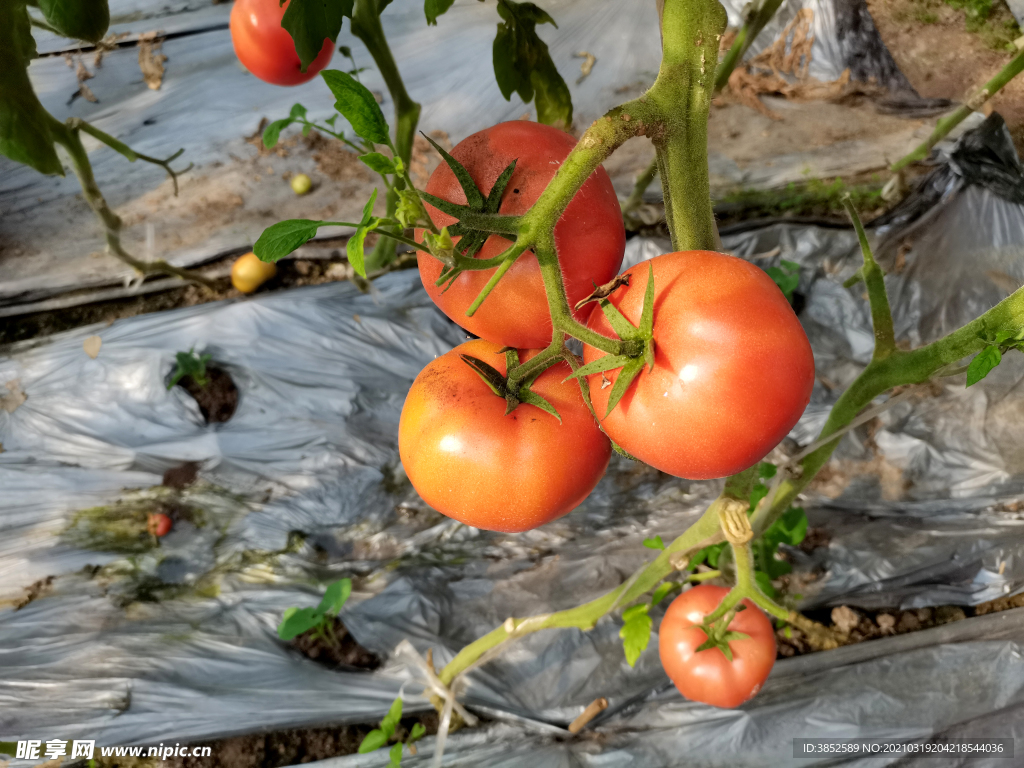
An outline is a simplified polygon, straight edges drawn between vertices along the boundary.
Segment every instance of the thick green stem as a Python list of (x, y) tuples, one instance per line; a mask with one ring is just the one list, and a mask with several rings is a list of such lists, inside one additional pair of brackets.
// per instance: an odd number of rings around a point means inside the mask
[(1024, 50), (1021, 50), (1008, 62), (998, 74), (989, 81), (964, 104), (951, 114), (939, 120), (930, 136), (914, 150), (893, 164), (889, 169), (896, 173), (912, 164), (926, 159), (935, 145), (942, 139), (956, 126), (976, 110), (1024, 69)]
[(562, 340), (556, 338), (548, 347), (527, 361), (508, 372), (507, 379), (508, 390), (516, 393), (522, 384), (541, 372), (561, 360), (566, 351)]
[[(421, 107), (408, 95), (389, 46), (380, 21), (381, 8), (376, 0), (355, 0), (352, 15), (352, 31), (366, 46), (384, 80), (395, 106), (395, 135), (394, 142), (396, 153), (408, 167)], [(383, 266), (395, 258), (395, 241), (389, 238), (380, 238), (368, 259), (367, 268)], [(385, 197), (387, 218), (392, 218), (397, 208), (398, 194), (390, 187)]]
[(715, 250), (716, 230), (710, 195), (707, 146), (707, 125), (713, 88), (719, 41), (727, 21), (724, 9), (717, 0), (666, 0), (663, 13), (663, 56), (658, 78), (645, 98), (658, 107), (660, 114), (664, 116), (663, 130), (651, 137), (656, 149), (659, 174), (662, 181), (667, 221), (675, 250)]
[(488, 651), (513, 638), (544, 629), (567, 627), (574, 627), (584, 630), (592, 629), (600, 618), (616, 609), (627, 605), (648, 592), (676, 568), (673, 564), (676, 558), (721, 540), (718, 522), (718, 502), (712, 504), (699, 520), (665, 549), (657, 558), (640, 570), (618, 587), (598, 598), (575, 608), (525, 619), (512, 619), (464, 648), (439, 674), (440, 681), (449, 686), (454, 678), (472, 665)]
[(146, 262), (135, 258), (125, 251), (120, 240), (121, 220), (108, 205), (96, 182), (87, 153), (81, 141), (78, 131), (50, 116), (50, 128), (55, 141), (67, 151), (74, 171), (81, 185), (86, 202), (103, 223), (107, 248), (110, 253), (141, 274), (164, 274), (199, 283), (209, 288), (215, 287), (213, 281), (191, 271), (174, 266), (163, 260)]

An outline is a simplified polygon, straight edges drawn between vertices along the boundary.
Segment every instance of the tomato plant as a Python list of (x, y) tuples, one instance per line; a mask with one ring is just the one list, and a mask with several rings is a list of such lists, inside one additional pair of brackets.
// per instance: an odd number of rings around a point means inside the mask
[[(665, 254), (625, 273), (630, 281), (607, 298), (634, 326), (639, 324), (651, 269), (654, 282), (653, 327), (653, 367), (641, 368), (634, 382), (609, 413), (609, 402), (619, 370), (610, 370), (589, 376), (594, 406), (608, 435), (627, 452), (669, 474), (692, 479), (718, 478), (745, 470), (766, 455), (793, 427), (807, 406), (814, 382), (814, 361), (807, 337), (782, 292), (765, 272), (742, 259), (705, 250)], [(605, 312), (595, 309), (587, 325), (606, 336), (614, 329)], [(602, 356), (602, 351), (585, 345), (584, 360), (589, 364)]]
[[(443, 514), (478, 528), (505, 532), (522, 531), (542, 525), (574, 509), (592, 490), (606, 470), (611, 451), (607, 438), (600, 432), (575, 383), (563, 381), (571, 371), (565, 362), (546, 369), (528, 388), (555, 409), (558, 416), (525, 401), (506, 414), (507, 400), (497, 394), (462, 357), (471, 356), (494, 368), (501, 376), (507, 372), (506, 355), (492, 342), (474, 339), (435, 359), (416, 378), (404, 404), (399, 429), (399, 451), (408, 477), (425, 502)], [(534, 355), (524, 353), (525, 362)]]
[(290, 0), (236, 0), (230, 14), (230, 31), (235, 52), (243, 66), (256, 77), (268, 83), (285, 86), (297, 85), (309, 81), (328, 65), (334, 53), (333, 41), (329, 38), (324, 39), (317, 55), (304, 71), (292, 37), (282, 26), (282, 20), (287, 12)]
[(776, 656), (774, 630), (768, 617), (749, 599), (739, 604), (743, 607), (732, 616), (728, 614), (711, 627), (703, 626), (704, 619), (714, 611), (729, 592), (728, 588), (700, 584), (684, 592), (671, 603), (662, 620), (659, 631), (659, 653), (664, 669), (682, 695), (691, 700), (726, 708), (733, 708), (752, 698), (759, 690), (773, 667)]
[[(472, 333), (502, 345), (526, 348), (546, 347), (551, 338), (552, 329), (544, 285), (536, 257), (528, 252), (517, 260), (471, 318), (465, 313), (492, 276), (494, 270), (464, 271), (452, 281), (437, 285), (444, 264), (425, 251), (417, 252), (418, 265), (425, 289), (445, 314)], [(511, 177), (506, 180), (495, 213), (517, 215), (525, 213), (534, 204), (576, 143), (573, 137), (552, 127), (526, 121), (509, 121), (473, 134), (455, 146), (450, 155), (462, 165), (485, 198), (508, 165), (515, 163)], [(584, 183), (555, 226), (555, 237), (567, 300), (573, 305), (618, 273), (626, 243), (619, 204), (607, 172), (600, 168)], [(426, 187), (427, 193), (455, 204), (466, 204), (467, 196), (451, 166), (441, 163), (431, 175)], [(479, 259), (492, 259), (513, 245), (507, 238), (493, 233), (466, 255)], [(456, 218), (427, 203), (427, 210), (436, 226), (455, 225)], [(577, 318), (584, 318), (589, 309), (577, 313)], [(460, 237), (452, 238), (458, 251)]]

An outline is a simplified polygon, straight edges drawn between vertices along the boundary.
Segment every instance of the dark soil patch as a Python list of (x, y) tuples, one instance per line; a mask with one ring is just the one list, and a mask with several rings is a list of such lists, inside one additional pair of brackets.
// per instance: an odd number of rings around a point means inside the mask
[(222, 369), (212, 366), (207, 366), (206, 373), (209, 380), (205, 386), (198, 384), (192, 376), (184, 376), (178, 384), (186, 390), (196, 401), (207, 424), (227, 422), (233, 415), (237, 407), (239, 392), (230, 375)]
[(310, 659), (333, 669), (349, 669), (376, 670), (381, 664), (381, 660), (373, 653), (360, 645), (348, 631), (341, 620), (335, 616), (331, 628), (325, 635), (317, 634), (312, 630), (297, 637), (290, 642), (291, 646)]
[[(211, 747), (211, 757), (171, 757), (162, 764), (167, 768), (278, 768), (356, 753), (361, 742), (369, 732), (377, 727), (376, 723), (276, 731), (268, 734), (256, 734), (219, 740), (199, 745)], [(437, 733), (438, 713), (431, 711), (403, 718), (396, 735), (404, 740), (415, 723), (423, 724), (429, 736)]]
[(198, 462), (187, 462), (179, 466), (169, 469), (163, 474), (162, 485), (166, 487), (182, 490), (192, 485), (197, 478), (200, 466)]

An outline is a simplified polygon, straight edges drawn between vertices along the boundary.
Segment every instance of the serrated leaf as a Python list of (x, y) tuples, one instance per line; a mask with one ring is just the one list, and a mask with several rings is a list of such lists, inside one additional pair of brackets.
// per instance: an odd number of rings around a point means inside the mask
[(572, 105), (569, 90), (554, 64), (546, 45), (536, 33), (536, 24), (555, 23), (549, 15), (533, 3), (504, 0), (497, 7), (502, 20), (498, 25), (492, 49), (492, 58), (496, 82), (504, 98), (511, 100), (512, 93), (517, 93), (527, 104), (536, 97), (538, 120), (549, 125), (560, 124), (566, 128), (572, 123)]
[(611, 301), (607, 299), (600, 299), (599, 305), (602, 311), (615, 333), (622, 339), (638, 338), (638, 331)]
[(368, 733), (359, 746), (358, 751), (361, 754), (372, 752), (385, 745), (389, 739), (380, 729), (374, 729)]
[(1002, 355), (998, 347), (989, 345), (976, 355), (969, 365), (967, 371), (967, 379), (966, 386), (971, 386), (984, 378), (996, 367), (1000, 364)]
[[(645, 610), (634, 614), (621, 628), (619, 635), (623, 642), (625, 656), (628, 664), (633, 667), (640, 656), (649, 644), (652, 626), (653, 622)], [(646, 609), (648, 605), (644, 604), (640, 606), (635, 606)]]
[(318, 228), (327, 222), (303, 219), (295, 219), (282, 221), (268, 227), (260, 236), (254, 245), (254, 252), (263, 262), (275, 262), (292, 252), (315, 236)]
[(491, 390), (494, 394), (500, 397), (505, 397), (506, 387), (506, 380), (504, 376), (492, 366), (477, 358), (464, 354), (460, 354), (460, 358), (476, 372), (481, 379)]
[(110, 15), (107, 0), (38, 0), (38, 7), (47, 23), (64, 37), (96, 43), (103, 38), (109, 25)]
[(337, 615), (346, 602), (350, 595), (352, 590), (352, 581), (346, 577), (330, 584), (326, 590), (324, 595), (316, 610), (321, 614), (330, 614)]
[(657, 587), (652, 596), (650, 605), (653, 607), (657, 605), (671, 592), (680, 587), (680, 584), (673, 582), (664, 582)]
[(16, 162), (25, 164), (44, 174), (64, 175), (63, 167), (55, 151), (50, 117), (35, 94), (26, 69), (36, 54), (35, 42), (31, 34), (30, 17), (24, 4), (5, 1), (0, 3), (0, 153)]
[[(421, 132), (422, 136), (432, 145), (452, 171), (460, 185), (466, 197), (468, 207), (475, 212), (482, 212), (485, 199), (466, 168), (434, 140), (425, 134)], [(434, 200), (441, 200), (424, 194), (424, 198), (441, 210), (447, 213), (445, 209)], [(449, 215), (458, 215), (454, 212)], [(442, 201), (450, 205), (454, 204)]]
[(532, 405), (552, 415), (557, 418), (561, 425), (562, 421), (560, 415), (551, 403), (547, 400), (526, 387), (521, 387), (517, 396), (520, 401), (527, 404)]
[(278, 627), (278, 635), (280, 639), (287, 641), (292, 639), (311, 629), (319, 623), (320, 616), (313, 607), (309, 607), (300, 609), (292, 607), (285, 610), (283, 614), (281, 623)]
[(651, 549), (664, 550), (665, 546), (661, 536), (660, 535), (650, 538), (643, 539), (643, 546)]
[(628, 623), (635, 620), (641, 616), (647, 615), (649, 610), (649, 605), (646, 603), (639, 603), (623, 611), (622, 618), (624, 623)]
[(624, 355), (614, 355), (608, 354), (585, 365), (581, 366), (565, 379), (579, 378), (588, 376), (622, 367), (634, 359)]
[(616, 379), (609, 394), (608, 404), (605, 416), (605, 419), (617, 405), (646, 363), (642, 358), (632, 358), (623, 366)]
[(370, 91), (348, 74), (335, 70), (326, 70), (320, 73), (336, 100), (335, 107), (350, 124), (357, 135), (366, 141), (374, 144), (389, 145), (390, 141), (388, 124), (378, 104)]
[(402, 754), (404, 745), (400, 742), (398, 742), (391, 747), (389, 754), (390, 761), (389, 768), (392, 768), (401, 766)]
[(426, 733), (426, 727), (421, 723), (418, 722), (413, 725), (406, 743), (410, 744), (422, 738)]
[(262, 137), (263, 146), (269, 149), (273, 148), (278, 142), (281, 131), (294, 121), (290, 118), (285, 118), (270, 123), (264, 130)]
[(425, 14), (428, 25), (437, 25), (437, 18), (447, 12), (454, 2), (454, 0), (425, 0), (424, 7)]
[(393, 702), (387, 714), (381, 722), (381, 730), (389, 740), (394, 734), (401, 719), (403, 707), (403, 701), (401, 697), (397, 697)]
[(393, 174), (397, 172), (395, 165), (392, 159), (380, 153), (372, 152), (359, 156), (359, 159), (372, 170), (381, 174)]
[(498, 177), (492, 187), (484, 203), (483, 209), (485, 213), (498, 213), (502, 197), (509, 181), (514, 173), (517, 163), (517, 159), (514, 159), (502, 172)]
[(281, 25), (291, 36), (300, 61), (301, 72), (306, 72), (308, 67), (320, 53), (327, 38), (333, 44), (337, 39), (345, 16), (351, 17), (354, 0), (291, 0), (281, 20)]

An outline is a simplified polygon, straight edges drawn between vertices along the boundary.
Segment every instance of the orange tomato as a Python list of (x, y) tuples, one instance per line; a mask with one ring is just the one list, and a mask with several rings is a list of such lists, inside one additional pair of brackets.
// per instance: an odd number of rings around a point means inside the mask
[(328, 65), (333, 55), (334, 45), (330, 39), (325, 39), (320, 52), (304, 73), (301, 70), (301, 63), (290, 34), (281, 27), (281, 21), (288, 6), (288, 0), (281, 6), (277, 0), (235, 0), (230, 16), (230, 31), (236, 55), (248, 71), (265, 82), (285, 86), (297, 85), (309, 81)]
[(250, 252), (240, 257), (234, 262), (231, 272), (231, 281), (233, 286), (242, 293), (252, 293), (262, 284), (276, 275), (276, 267), (275, 263), (263, 262), (254, 253)]
[[(815, 376), (813, 355), (806, 334), (780, 289), (763, 270), (741, 259), (716, 252), (692, 251), (660, 255), (629, 270), (629, 285), (615, 291), (609, 299), (635, 327), (639, 324), (651, 265), (654, 277), (654, 369), (643, 368), (612, 412), (605, 417), (611, 387), (597, 374), (589, 377), (593, 405), (609, 437), (631, 455), (669, 474), (690, 479), (716, 478), (738, 473), (762, 459), (794, 426), (808, 404)], [(595, 306), (587, 325), (606, 336), (615, 336), (601, 308)], [(584, 360), (588, 363), (605, 355), (603, 351), (584, 345)], [(613, 384), (621, 368), (603, 374)]]
[[(572, 371), (563, 361), (541, 373), (530, 389), (553, 404), (562, 420), (532, 405), (522, 404), (505, 416), (506, 400), (496, 395), (460, 357), (463, 353), (481, 360), (505, 375), (505, 356), (497, 344), (482, 340), (469, 341), (431, 362), (415, 379), (403, 408), (399, 429), (399, 452), (407, 475), (420, 496), (434, 509), (467, 525), (493, 531), (516, 532), (535, 528), (570, 512), (590, 494), (608, 465), (611, 449), (608, 439), (600, 431), (574, 381), (563, 381)], [(523, 362), (537, 352), (519, 353)]]

